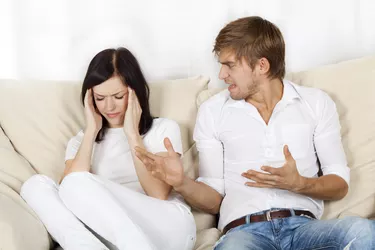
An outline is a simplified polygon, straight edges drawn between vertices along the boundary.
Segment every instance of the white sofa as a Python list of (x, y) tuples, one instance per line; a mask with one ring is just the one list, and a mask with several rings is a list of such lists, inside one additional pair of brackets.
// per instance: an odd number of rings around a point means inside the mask
[[(0, 85), (0, 250), (23, 250), (27, 249), (40, 250), (50, 249), (54, 246), (43, 225), (19, 195), (20, 187), (25, 180), (36, 173), (46, 174), (56, 180), (60, 178), (64, 168), (64, 152), (68, 140), (84, 126), (83, 110), (79, 99), (80, 84), (76, 82), (34, 81), (18, 81), (2, 79)], [(351, 186), (348, 194), (342, 201), (326, 202), (324, 218), (335, 218), (354, 214), (371, 218), (375, 213), (375, 66), (375, 57), (368, 57), (318, 68), (303, 72), (288, 74), (287, 78), (298, 84), (320, 88), (329, 93), (336, 103), (341, 120), (343, 141), (351, 171)], [(150, 106), (154, 116), (167, 117), (176, 120), (180, 125), (185, 155), (183, 160), (186, 172), (191, 178), (197, 177), (198, 158), (192, 137), (197, 108), (202, 102), (222, 89), (207, 89), (208, 79), (204, 77), (150, 83), (151, 93)], [(198, 236), (195, 250), (210, 250), (220, 236), (220, 232), (215, 228), (216, 217), (194, 210), (194, 214), (197, 224)]]

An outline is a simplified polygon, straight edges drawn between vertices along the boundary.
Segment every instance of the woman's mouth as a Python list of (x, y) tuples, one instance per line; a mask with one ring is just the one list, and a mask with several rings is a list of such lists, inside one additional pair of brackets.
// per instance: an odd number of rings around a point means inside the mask
[(110, 118), (114, 118), (117, 117), (120, 113), (120, 112), (116, 113), (109, 113), (106, 115)]

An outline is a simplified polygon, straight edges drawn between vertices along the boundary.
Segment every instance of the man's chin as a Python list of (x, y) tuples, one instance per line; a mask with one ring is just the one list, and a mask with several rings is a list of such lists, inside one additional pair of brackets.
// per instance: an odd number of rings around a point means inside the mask
[(239, 101), (237, 100), (242, 100), (243, 98), (243, 97), (237, 94), (231, 93), (230, 92), (230, 97), (234, 100)]

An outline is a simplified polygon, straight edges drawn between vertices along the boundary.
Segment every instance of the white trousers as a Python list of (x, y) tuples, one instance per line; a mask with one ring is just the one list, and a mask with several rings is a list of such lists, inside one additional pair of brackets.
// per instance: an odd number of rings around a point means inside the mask
[[(21, 195), (36, 213), (54, 239), (66, 250), (96, 250), (109, 249), (132, 250), (190, 250), (194, 247), (196, 236), (196, 228), (194, 218), (187, 207), (177, 202), (159, 200), (134, 191), (126, 187), (87, 172), (73, 172), (64, 178), (60, 186), (47, 176), (41, 175), (35, 175), (25, 182), (21, 190)], [(97, 238), (94, 234), (100, 235)]]

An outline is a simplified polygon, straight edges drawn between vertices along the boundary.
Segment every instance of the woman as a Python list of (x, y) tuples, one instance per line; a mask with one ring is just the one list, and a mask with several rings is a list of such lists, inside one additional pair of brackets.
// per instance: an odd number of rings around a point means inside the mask
[(166, 143), (172, 143), (177, 152), (182, 153), (181, 137), (178, 125), (173, 121), (162, 118), (155, 119), (151, 116), (149, 106), (149, 89), (138, 63), (134, 56), (125, 48), (105, 50), (97, 54), (90, 63), (82, 88), (81, 96), (83, 101), (86, 121), (86, 127), (68, 142), (65, 160), (66, 166), (61, 184), (57, 184), (45, 175), (34, 175), (22, 185), (21, 195), (37, 214), (51, 235), (66, 250), (131, 249), (191, 250), (194, 246), (196, 233), (195, 223), (189, 207), (184, 203), (183, 199), (174, 192), (169, 185), (152, 176), (135, 154), (134, 147), (140, 147), (162, 155), (167, 153), (163, 143), (164, 138), (169, 138)]

